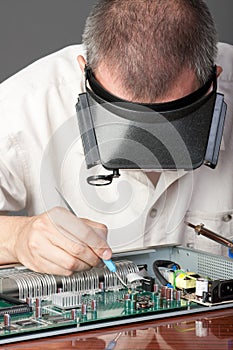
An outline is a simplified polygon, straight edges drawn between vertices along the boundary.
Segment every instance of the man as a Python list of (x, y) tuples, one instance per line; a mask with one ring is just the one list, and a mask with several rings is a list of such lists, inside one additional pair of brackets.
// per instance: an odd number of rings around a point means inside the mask
[[(177, 100), (199, 89), (210, 77), (216, 57), (216, 34), (212, 18), (204, 2), (200, 0), (144, 0), (140, 1), (102, 0), (97, 3), (87, 21), (83, 37), (85, 47), (73, 46), (51, 55), (35, 63), (6, 81), (0, 88), (0, 116), (1, 120), (0, 143), (0, 178), (1, 184), (0, 201), (2, 216), (0, 221), (1, 263), (19, 262), (36, 271), (65, 275), (97, 265), (101, 259), (108, 259), (112, 256), (110, 246), (116, 250), (168, 243), (178, 243), (223, 254), (222, 247), (197, 236), (183, 224), (185, 218), (196, 224), (201, 220), (208, 227), (230, 238), (233, 231), (232, 217), (233, 213), (233, 190), (231, 152), (233, 145), (231, 137), (232, 125), (232, 72), (228, 73), (227, 68), (232, 67), (232, 47), (220, 44), (218, 60), (222, 62), (224, 70), (220, 78), (219, 90), (224, 93), (228, 106), (225, 130), (218, 165), (215, 170), (202, 166), (193, 172), (177, 171), (123, 171), (120, 179), (109, 187), (95, 188), (86, 184), (86, 178), (92, 170), (86, 170), (84, 155), (75, 113), (75, 106), (78, 95), (85, 91), (84, 76), (86, 64), (91, 68), (98, 83), (116, 97), (133, 102), (151, 104)], [(64, 208), (64, 204), (56, 193), (57, 187), (76, 211), (77, 217)], [(7, 216), (8, 212), (26, 209), (28, 216), (20, 217)], [(217, 76), (223, 70), (218, 65)], [(93, 170), (97, 174), (100, 166)], [(78, 56), (78, 65), (74, 59)]]

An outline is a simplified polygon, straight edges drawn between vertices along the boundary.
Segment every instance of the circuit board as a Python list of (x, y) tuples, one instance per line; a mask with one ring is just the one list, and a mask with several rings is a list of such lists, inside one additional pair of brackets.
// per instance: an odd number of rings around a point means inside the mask
[[(14, 267), (2, 269), (0, 273), (0, 344), (10, 343), (18, 341), (69, 333), (109, 326), (159, 318), (175, 316), (188, 313), (199, 312), (206, 310), (205, 300), (200, 304), (200, 297), (196, 298), (194, 290), (189, 294), (186, 289), (178, 289), (171, 285), (162, 285), (156, 277), (156, 274), (151, 273), (151, 259), (160, 256), (157, 251), (153, 251), (152, 257), (150, 252), (134, 253), (119, 260), (117, 255), (115, 261), (118, 273), (129, 288), (124, 287), (116, 276), (106, 268), (94, 268), (89, 271), (75, 273), (69, 277), (58, 276), (36, 273), (21, 267)], [(233, 294), (228, 299), (228, 304), (222, 307), (232, 307)], [(224, 285), (224, 293), (231, 284), (227, 283), (227, 289)], [(133, 281), (130, 275), (136, 277)], [(215, 305), (214, 309), (220, 306)], [(164, 256), (164, 251), (160, 253)]]
[[(66, 329), (70, 327), (81, 327), (87, 325), (93, 325), (103, 321), (107, 322), (110, 321), (128, 319), (133, 317), (137, 317), (158, 313), (164, 313), (168, 311), (175, 310), (187, 309), (188, 303), (183, 300), (179, 302), (174, 301), (170, 302), (163, 300), (149, 292), (134, 292), (130, 299), (124, 299), (128, 292), (123, 290), (116, 292), (110, 291), (97, 293), (94, 297), (89, 295), (83, 296), (81, 306), (74, 305), (72, 309), (62, 309), (58, 308), (50, 301), (44, 300), (40, 301), (40, 312), (38, 313), (37, 301), (33, 302), (32, 312), (11, 316), (11, 320), (8, 325), (2, 316), (2, 325), (0, 329), (0, 339), (5, 339), (9, 338), (12, 340), (16, 336), (29, 333), (34, 335), (39, 332), (49, 331), (51, 329)], [(134, 308), (137, 301), (144, 306), (138, 309)], [(60, 292), (60, 298), (64, 299), (64, 293)]]

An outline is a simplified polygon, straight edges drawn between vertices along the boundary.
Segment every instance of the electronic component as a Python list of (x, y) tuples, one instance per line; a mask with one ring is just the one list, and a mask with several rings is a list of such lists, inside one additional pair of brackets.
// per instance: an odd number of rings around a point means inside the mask
[(143, 278), (142, 283), (142, 288), (146, 291), (151, 291), (151, 293), (154, 289), (155, 282), (155, 278), (148, 276), (147, 276)]
[(81, 304), (82, 299), (82, 295), (81, 293), (73, 292), (63, 292), (59, 293), (56, 293), (51, 295), (51, 300), (53, 305), (61, 309), (70, 309), (74, 307), (79, 307)]
[(195, 293), (185, 294), (183, 296), (185, 299), (202, 304), (208, 306), (219, 304), (232, 303), (233, 301), (233, 280), (210, 280), (203, 278), (196, 279), (197, 280)]
[(26, 302), (18, 300), (19, 299), (13, 298), (4, 294), (0, 294), (0, 316), (4, 316), (6, 314), (10, 316), (11, 315), (18, 315), (22, 314), (29, 313), (33, 310), (32, 309)]
[(217, 303), (221, 302), (232, 301), (233, 299), (233, 279), (229, 279), (231, 280), (220, 280), (210, 281), (209, 284), (209, 291), (208, 289), (209, 295), (209, 299), (211, 302), (212, 303)]
[(208, 293), (209, 287), (208, 283), (209, 284), (207, 279), (203, 278), (198, 278), (196, 281), (196, 288), (195, 293), (198, 298), (203, 298), (203, 293)]
[(196, 287), (197, 280), (200, 276), (194, 272), (186, 271), (179, 270), (174, 272), (170, 275), (169, 280), (170, 283), (174, 283), (174, 285), (176, 288), (188, 290), (189, 289), (195, 289)]
[[(233, 297), (233, 264), (232, 260), (201, 253), (183, 248), (166, 246), (159, 248), (119, 254), (115, 255), (114, 262), (117, 272), (127, 288), (120, 282), (116, 275), (107, 268), (93, 268), (89, 271), (75, 273), (71, 276), (57, 276), (33, 272), (27, 269), (18, 267), (0, 270), (0, 290), (2, 294), (0, 300), (0, 344), (7, 343), (55, 334), (64, 334), (106, 326), (136, 322), (142, 320), (166, 317), (168, 315), (179, 315), (191, 312), (197, 312), (212, 305), (214, 309), (221, 307), (232, 307)], [(217, 266), (219, 266), (222, 279), (220, 280), (217, 274)], [(201, 284), (193, 288), (194, 281)], [(214, 272), (211, 266), (216, 266)]]
[(22, 327), (30, 327), (37, 326), (38, 324), (37, 322), (32, 320), (33, 319), (22, 319), (24, 320), (20, 320), (16, 321), (16, 325), (18, 325)]

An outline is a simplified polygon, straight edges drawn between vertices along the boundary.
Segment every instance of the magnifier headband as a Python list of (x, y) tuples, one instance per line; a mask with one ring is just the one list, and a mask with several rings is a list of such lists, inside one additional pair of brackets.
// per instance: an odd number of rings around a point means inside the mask
[(216, 166), (220, 147), (226, 110), (226, 106), (223, 95), (217, 93), (216, 67), (214, 67), (213, 72), (209, 80), (198, 90), (189, 95), (175, 101), (165, 103), (147, 104), (130, 102), (116, 97), (102, 87), (96, 80), (90, 68), (86, 66), (86, 79), (89, 83), (90, 88), (86, 85), (86, 93), (80, 94), (76, 107), (79, 127), (84, 149), (87, 169), (101, 163), (105, 168), (114, 172), (115, 176), (119, 177), (119, 169), (128, 169), (173, 170), (180, 169), (191, 170), (205, 164), (213, 168)]
[[(86, 89), (89, 93), (91, 91), (102, 100), (106, 102), (113, 103), (124, 103), (125, 108), (128, 104), (129, 109), (134, 109), (134, 107), (143, 106), (159, 112), (173, 110), (182, 108), (191, 104), (195, 102), (207, 94), (212, 85), (212, 89), (215, 93), (217, 90), (217, 78), (216, 65), (212, 68), (212, 72), (209, 78), (206, 83), (197, 90), (186, 96), (176, 100), (170, 102), (160, 103), (137, 103), (125, 100), (114, 95), (105, 89), (96, 79), (91, 68), (88, 66), (85, 67)], [(88, 80), (91, 90), (87, 87), (87, 82)]]

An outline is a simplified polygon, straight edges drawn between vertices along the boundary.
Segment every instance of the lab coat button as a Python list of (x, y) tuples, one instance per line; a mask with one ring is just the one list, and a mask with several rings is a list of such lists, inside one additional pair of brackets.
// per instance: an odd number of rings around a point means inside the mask
[(194, 248), (194, 242), (187, 242), (186, 247), (191, 249)]
[(223, 216), (222, 219), (224, 222), (228, 222), (231, 221), (232, 217), (232, 215), (228, 214), (227, 214)]
[(151, 218), (155, 218), (157, 214), (157, 209), (156, 208), (152, 208), (150, 212), (150, 216)]

